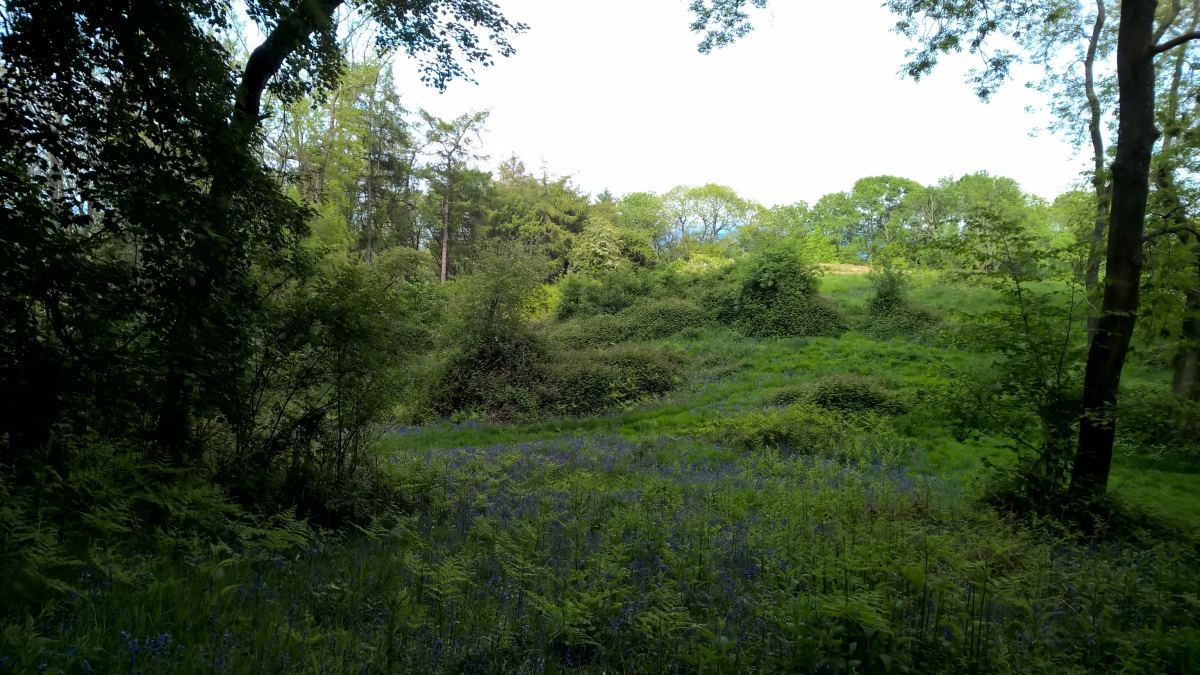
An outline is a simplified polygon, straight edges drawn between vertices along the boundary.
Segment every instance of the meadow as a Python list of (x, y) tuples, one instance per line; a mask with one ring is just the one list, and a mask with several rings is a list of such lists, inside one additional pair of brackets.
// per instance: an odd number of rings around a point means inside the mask
[[(982, 503), (980, 486), (1015, 459), (1004, 438), (957, 436), (936, 411), (956, 372), (988, 363), (989, 356), (952, 348), (934, 337), (873, 339), (855, 328), (839, 337), (753, 338), (712, 324), (656, 340), (652, 345), (681, 354), (689, 365), (685, 383), (663, 397), (588, 414), (499, 423), (476, 419), (393, 429), (383, 435), (374, 456), (405, 498), (405, 507), (348, 530), (317, 530), (284, 516), (227, 544), (181, 545), (171, 555), (113, 548), (104, 566), (94, 554), (64, 604), (5, 628), (0, 640), (0, 672), (164, 672), (728, 673), (755, 672), (1191, 673), (1200, 671), (1200, 578), (1196, 577), (1200, 512), (1197, 454), (1119, 445), (1112, 485), (1126, 518), (1079, 531), (1051, 518), (1018, 518)], [(986, 288), (951, 285), (932, 275), (912, 278), (911, 301), (941, 315), (985, 309), (998, 298)], [(873, 290), (863, 274), (825, 274), (820, 289), (858, 326)], [(822, 405), (813, 388), (829, 383), (865, 383), (873, 405)], [(1149, 363), (1127, 373), (1135, 386), (1167, 388), (1169, 373)]]

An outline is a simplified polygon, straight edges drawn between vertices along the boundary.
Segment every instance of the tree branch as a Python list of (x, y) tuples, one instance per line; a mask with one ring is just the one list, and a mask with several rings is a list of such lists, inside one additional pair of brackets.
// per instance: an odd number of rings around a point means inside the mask
[(300, 46), (315, 31), (328, 24), (332, 19), (334, 11), (342, 4), (343, 0), (302, 0), (296, 10), (280, 20), (268, 36), (251, 54), (244, 69), (238, 91), (233, 118), (234, 127), (248, 132), (256, 128), (260, 120), (261, 99), (268, 82), (277, 74), (286, 58)]
[(1190, 41), (1200, 39), (1200, 31), (1194, 31), (1179, 36), (1154, 47), (1153, 52), (1156, 55), (1165, 52), (1182, 45)]
[(1178, 234), (1187, 233), (1200, 239), (1200, 232), (1191, 226), (1177, 226), (1175, 227), (1167, 227), (1148, 233), (1143, 236), (1142, 241), (1145, 242), (1158, 237), (1173, 234)]
[(1173, 0), (1170, 13), (1160, 26), (1154, 33), (1152, 42), (1156, 43), (1164, 36), (1180, 13), (1182, 9), (1182, 4), (1181, 0)]

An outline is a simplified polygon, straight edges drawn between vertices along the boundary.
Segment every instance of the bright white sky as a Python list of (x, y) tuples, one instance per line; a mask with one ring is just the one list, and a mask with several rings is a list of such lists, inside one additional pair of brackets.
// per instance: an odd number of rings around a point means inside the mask
[(509, 19), (528, 23), (530, 30), (513, 41), (519, 53), (477, 73), (478, 85), (456, 81), (441, 95), (421, 84), (414, 64), (401, 57), (395, 67), (406, 108), (423, 107), (439, 117), (455, 117), (469, 110), (492, 109), (483, 148), (492, 166), (514, 152), (535, 172), (544, 162), (551, 175), (570, 174), (586, 192), (664, 191), (678, 184), (721, 183), (765, 205), (817, 200), (822, 194), (849, 189), (858, 177), (891, 173), (929, 184), (941, 178), (982, 170), (1016, 179), (1028, 191), (1050, 199), (1075, 182), (1084, 163), (1061, 138), (1045, 134), (1031, 139), (1030, 131), (1049, 122), (1044, 113), (1026, 114), (1026, 106), (1042, 104), (1043, 97), (1014, 80), (984, 105), (963, 81), (976, 56), (944, 60), (931, 77), (916, 83), (898, 76), (907, 41), (889, 31), (896, 18), (880, 7), (881, 0), (774, 0), (768, 10), (755, 13), (756, 30), (739, 43), (706, 57), (697, 53), (686, 0), (498, 0)]

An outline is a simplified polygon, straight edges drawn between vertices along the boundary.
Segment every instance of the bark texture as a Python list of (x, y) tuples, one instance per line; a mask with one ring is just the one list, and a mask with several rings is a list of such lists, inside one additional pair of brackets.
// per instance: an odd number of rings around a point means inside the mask
[(256, 129), (260, 121), (262, 96), (268, 83), (279, 71), (286, 58), (303, 44), (310, 34), (321, 28), (329, 25), (337, 8), (342, 4), (343, 0), (303, 0), (293, 12), (280, 20), (270, 34), (251, 54), (242, 75), (233, 117), (234, 127), (248, 135)]
[(1105, 492), (1111, 465), (1115, 428), (1114, 410), (1122, 371), (1136, 319), (1143, 259), (1143, 240), (1152, 150), (1158, 135), (1154, 116), (1155, 86), (1154, 58), (1156, 46), (1154, 23), (1157, 0), (1125, 0), (1121, 8), (1117, 54), (1119, 97), (1119, 120), (1116, 158), (1112, 166), (1112, 195), (1102, 307), (1088, 354), (1082, 403), (1084, 408), (1070, 490), (1076, 498)]

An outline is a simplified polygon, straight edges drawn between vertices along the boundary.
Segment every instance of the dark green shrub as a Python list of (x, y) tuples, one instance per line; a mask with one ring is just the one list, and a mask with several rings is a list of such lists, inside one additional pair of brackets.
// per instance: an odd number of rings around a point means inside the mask
[(1140, 383), (1123, 386), (1117, 416), (1117, 431), (1119, 440), (1126, 450), (1136, 454), (1144, 454), (1156, 456), (1200, 456), (1200, 404), (1173, 393), (1165, 387), (1145, 385)]
[(614, 315), (603, 314), (592, 316), (579, 316), (569, 320), (556, 323), (548, 327), (547, 334), (555, 342), (569, 349), (578, 349), (616, 345), (629, 339), (628, 324), (624, 318)]
[(875, 412), (883, 414), (899, 414), (905, 411), (904, 406), (874, 378), (854, 375), (833, 375), (821, 378), (807, 387), (803, 395), (803, 399), (824, 409), (851, 412)]
[(600, 314), (614, 314), (632, 305), (650, 294), (654, 287), (649, 272), (641, 268), (620, 267), (610, 270), (603, 270), (590, 274), (568, 274), (560, 282), (560, 293), (555, 317), (561, 321), (582, 316), (592, 316)]
[(849, 329), (849, 322), (843, 313), (834, 305), (824, 298), (794, 294), (778, 297), (769, 305), (750, 305), (736, 327), (747, 335), (753, 337), (836, 337)]
[(867, 317), (862, 329), (866, 334), (877, 339), (884, 339), (897, 336), (916, 336), (936, 325), (939, 320), (932, 313), (911, 303), (907, 298), (907, 281), (901, 273), (891, 270), (869, 276), (875, 292), (867, 302)]
[(499, 421), (534, 418), (554, 396), (548, 382), (551, 358), (546, 341), (531, 331), (478, 335), (468, 344), (457, 350), (439, 366), (431, 402), (433, 410), (437, 415), (448, 416), (456, 413), (482, 416)]
[(881, 457), (891, 460), (902, 459), (905, 449), (904, 441), (883, 418), (869, 414), (855, 414), (822, 408), (807, 402), (801, 402), (790, 406), (752, 412), (723, 419), (717, 426), (716, 435), (721, 443), (753, 451), (771, 448), (794, 454), (819, 454), (859, 460)]
[(533, 330), (528, 321), (529, 307), (544, 291), (542, 284), (548, 264), (544, 258), (530, 255), (521, 248), (510, 243), (492, 242), (480, 248), (470, 273), (457, 279), (450, 285), (447, 317), (441, 330), (442, 360), (433, 370), (428, 407), (436, 415), (464, 414), (486, 416), (499, 421), (534, 417), (547, 400), (546, 377), (551, 358), (547, 341)]
[(626, 405), (666, 394), (683, 383), (687, 363), (682, 355), (672, 350), (645, 346), (629, 346), (606, 350), (583, 350), (561, 353), (551, 377), (554, 390), (553, 408), (559, 413), (572, 415), (593, 413), (600, 410)]
[(672, 298), (665, 298), (635, 305), (622, 312), (620, 316), (627, 323), (630, 339), (641, 340), (651, 340), (660, 339), (674, 335), (688, 328), (700, 328), (710, 321), (710, 316), (702, 307), (693, 302)]
[(379, 486), (370, 451), (381, 429), (393, 425), (395, 406), (410, 384), (409, 366), (419, 353), (432, 345), (432, 316), (440, 298), (429, 277), (430, 258), (426, 252), (397, 248), (378, 254), (373, 264), (329, 257), (308, 273), (270, 296), (270, 320), (261, 327), (261, 348), (252, 355), (244, 394), (246, 415), (226, 431), (218, 424), (207, 425), (207, 463), (215, 468), (215, 478), (241, 503), (265, 510), (280, 504), (296, 507), (298, 516), (324, 522), (364, 518), (377, 498), (367, 494)]
[(710, 319), (709, 314), (697, 304), (672, 297), (638, 303), (615, 315), (582, 316), (550, 326), (549, 334), (555, 341), (567, 348), (584, 348), (616, 345), (627, 341), (660, 339), (674, 335), (685, 329), (703, 327)]
[(790, 385), (779, 389), (775, 392), (767, 399), (768, 403), (776, 405), (790, 405), (802, 401), (807, 393), (807, 388), (803, 385)]
[(794, 246), (780, 245), (750, 255), (735, 268), (714, 279), (702, 295), (719, 320), (752, 337), (811, 337), (839, 335), (849, 328), (848, 321), (834, 305), (818, 296), (817, 268), (806, 261)]

